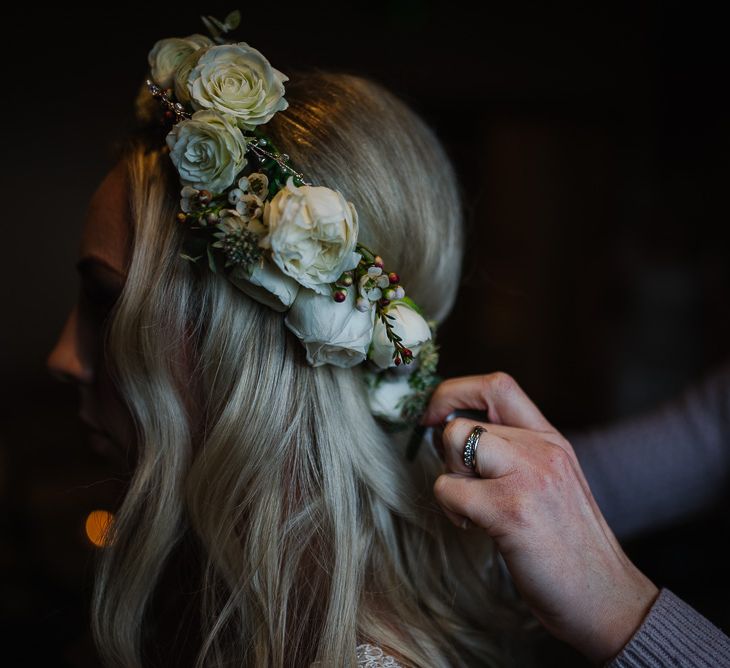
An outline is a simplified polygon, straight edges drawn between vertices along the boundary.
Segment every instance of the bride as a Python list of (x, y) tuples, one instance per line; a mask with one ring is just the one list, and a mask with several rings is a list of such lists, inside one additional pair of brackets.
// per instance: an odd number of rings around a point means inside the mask
[[(367, 379), (371, 362), (338, 364), (292, 326), (293, 304), (281, 304), (282, 292), (241, 280), (237, 284), (191, 258), (181, 206), (181, 167), (173, 161), (179, 146), (155, 130), (134, 135), (91, 199), (82, 235), (79, 265), (83, 289), (47, 362), (53, 372), (79, 385), (82, 416), (100, 447), (112, 448), (130, 463), (129, 490), (116, 513), (96, 573), (92, 620), (96, 642), (105, 664), (126, 667), (149, 665), (154, 655), (167, 665), (328, 666), (504, 666), (520, 661), (527, 617), (506, 588), (492, 543), (483, 531), (460, 531), (445, 516), (433, 497), (433, 485), (444, 466), (437, 452), (424, 441), (412, 462), (404, 456), (408, 432), (392, 430), (372, 408)], [(463, 219), (460, 188), (447, 155), (430, 127), (399, 98), (368, 78), (315, 70), (286, 76), (286, 101), (263, 126), (266, 136), (311, 183), (334, 189), (357, 211), (358, 242), (377, 251), (427, 318), (440, 324), (455, 303), (463, 249)], [(182, 570), (194, 584), (185, 590), (164, 584), (166, 575), (182, 557)], [(218, 49), (197, 35), (171, 44), (185, 53)], [(174, 598), (174, 620), (161, 615), (154, 602), (165, 595)], [(152, 72), (164, 77), (164, 45), (151, 52)], [(183, 613), (193, 605), (197, 612), (194, 633)], [(192, 140), (183, 159), (195, 160)], [(200, 189), (185, 191), (204, 203)], [(177, 90), (180, 98), (196, 88)]]

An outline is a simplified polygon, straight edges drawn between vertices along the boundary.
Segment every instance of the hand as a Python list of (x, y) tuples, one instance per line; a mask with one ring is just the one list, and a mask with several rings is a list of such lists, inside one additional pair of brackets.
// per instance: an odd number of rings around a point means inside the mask
[[(484, 423), (459, 417), (448, 422), (443, 432), (443, 456), (448, 472), (437, 477), (433, 493), (451, 521), (461, 527), (465, 518), (487, 531), (497, 546), (523, 599), (550, 633), (571, 645), (597, 664), (611, 659), (627, 643), (659, 593), (657, 587), (630, 562), (598, 509), (570, 443), (551, 425), (514, 380), (503, 372), (449, 379), (438, 386), (421, 423), (437, 427), (456, 409), (486, 409)], [(463, 464), (463, 451), (466, 438), (477, 423), (488, 430), (481, 434), (476, 459), (476, 473)]]

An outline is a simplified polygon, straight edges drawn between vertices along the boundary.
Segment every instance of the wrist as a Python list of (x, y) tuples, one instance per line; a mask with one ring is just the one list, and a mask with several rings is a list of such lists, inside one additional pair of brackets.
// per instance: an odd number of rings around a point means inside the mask
[(604, 611), (599, 620), (600, 626), (597, 631), (592, 642), (587, 643), (583, 649), (577, 648), (591, 661), (597, 665), (604, 665), (612, 660), (625, 647), (642, 624), (659, 594), (659, 589), (643, 574), (639, 573), (640, 579), (636, 586), (612, 601), (612, 609)]

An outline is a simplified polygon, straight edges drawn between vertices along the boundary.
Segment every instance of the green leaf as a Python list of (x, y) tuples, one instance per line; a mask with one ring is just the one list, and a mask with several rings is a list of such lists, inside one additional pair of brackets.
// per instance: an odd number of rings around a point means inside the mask
[(212, 249), (210, 245), (208, 245), (207, 248), (207, 252), (208, 262), (210, 270), (214, 273), (216, 273), (215, 259), (214, 258)]
[(208, 20), (212, 22), (218, 30), (224, 32), (226, 31), (226, 27), (224, 23), (214, 17), (210, 15), (209, 14), (208, 19)]
[(214, 39), (220, 37), (221, 31), (217, 28), (213, 22), (216, 20), (212, 17), (201, 16), (201, 20), (211, 35)]
[(191, 256), (184, 253), (180, 253), (180, 257), (191, 262), (195, 263), (203, 256), (191, 257)]
[(227, 27), (229, 31), (236, 29), (240, 24), (241, 15), (240, 10), (234, 10), (227, 15), (224, 21), (225, 26)]
[(406, 304), (424, 318), (424, 314), (422, 310), (410, 297), (404, 296), (400, 301)]

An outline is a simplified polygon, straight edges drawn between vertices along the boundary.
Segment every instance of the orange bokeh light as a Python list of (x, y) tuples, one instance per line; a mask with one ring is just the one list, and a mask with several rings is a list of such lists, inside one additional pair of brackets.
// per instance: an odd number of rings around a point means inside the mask
[(114, 518), (112, 514), (104, 510), (94, 510), (88, 514), (85, 523), (85, 528), (86, 536), (93, 545), (97, 547), (105, 547), (108, 543), (107, 532)]

